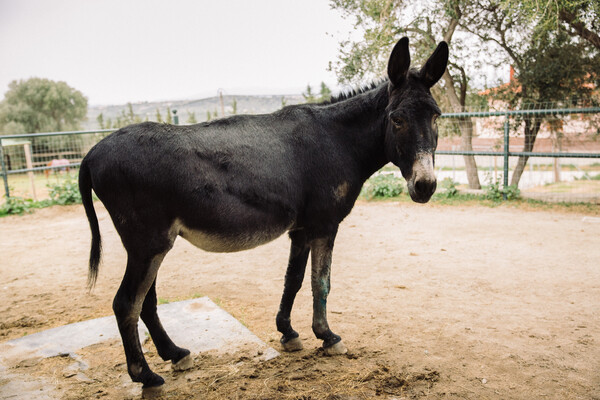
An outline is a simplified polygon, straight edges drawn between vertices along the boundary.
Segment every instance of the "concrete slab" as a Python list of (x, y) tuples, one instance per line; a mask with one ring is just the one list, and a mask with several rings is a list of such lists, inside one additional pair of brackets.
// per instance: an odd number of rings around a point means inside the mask
[[(175, 343), (190, 350), (194, 354), (214, 350), (230, 354), (249, 346), (254, 346), (258, 358), (264, 360), (272, 359), (280, 354), (257, 337), (238, 321), (206, 297), (195, 299), (166, 304), (158, 306), (158, 313), (163, 325)], [(34, 398), (29, 390), (20, 394), (11, 389), (18, 380), (20, 389), (24, 389), (22, 382), (25, 382), (40, 395), (39, 388), (31, 378), (18, 376), (10, 372), (11, 367), (36, 359), (64, 355), (68, 355), (79, 363), (83, 371), (87, 366), (77, 353), (79, 349), (109, 340), (120, 339), (115, 317), (111, 316), (81, 322), (51, 329), (8, 341), (0, 344), (0, 371), (5, 377), (0, 383), (0, 398), (23, 399)], [(141, 321), (139, 327), (141, 338), (145, 337), (147, 330)], [(43, 382), (46, 388), (47, 382)]]

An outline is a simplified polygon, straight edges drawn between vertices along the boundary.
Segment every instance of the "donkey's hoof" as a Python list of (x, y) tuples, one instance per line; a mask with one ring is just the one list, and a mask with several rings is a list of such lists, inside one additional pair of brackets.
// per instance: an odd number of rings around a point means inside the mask
[(289, 352), (293, 352), (302, 350), (303, 348), (302, 342), (299, 337), (295, 337), (284, 342), (282, 337), (282, 339), (281, 343), (284, 351)]
[(177, 371), (183, 371), (189, 369), (193, 367), (193, 360), (190, 354), (189, 354), (176, 362), (172, 363), (172, 370)]
[(142, 389), (155, 388), (164, 384), (165, 382), (163, 378), (159, 375), (149, 370), (146, 372), (141, 376), (134, 380), (134, 381), (143, 383)]
[(340, 355), (346, 354), (348, 351), (346, 347), (343, 343), (342, 341), (339, 341), (334, 344), (328, 347), (325, 347), (324, 350), (325, 354), (329, 356)]
[(165, 393), (164, 389), (164, 385), (160, 385), (162, 386), (158, 386), (142, 387), (142, 399), (163, 399)]
[(142, 399), (159, 399), (163, 398), (164, 392), (163, 388), (165, 387), (161, 385), (159, 386), (155, 386), (149, 387), (143, 386), (142, 389)]

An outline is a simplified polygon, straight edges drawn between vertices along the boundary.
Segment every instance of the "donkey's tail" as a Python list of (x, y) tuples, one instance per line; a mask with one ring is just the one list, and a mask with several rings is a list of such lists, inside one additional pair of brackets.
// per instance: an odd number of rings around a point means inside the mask
[(89, 261), (88, 282), (88, 288), (91, 290), (94, 286), (97, 278), (99, 265), (101, 256), (101, 238), (97, 216), (93, 205), (92, 188), (92, 183), (89, 168), (85, 159), (81, 163), (79, 174), (79, 188), (81, 195), (82, 201), (90, 227), (92, 236)]

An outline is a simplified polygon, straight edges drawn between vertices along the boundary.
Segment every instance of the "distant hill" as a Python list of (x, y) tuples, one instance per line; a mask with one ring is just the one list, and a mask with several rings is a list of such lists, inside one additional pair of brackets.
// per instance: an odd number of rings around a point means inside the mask
[[(207, 111), (212, 115), (217, 114), (221, 118), (221, 106), (218, 96), (208, 98), (191, 100), (132, 103), (133, 112), (144, 120), (156, 121), (156, 110), (159, 110), (164, 121), (168, 109), (177, 110), (180, 124), (185, 124), (189, 117), (190, 113), (195, 113), (196, 121), (201, 122), (207, 120)], [(256, 114), (269, 113), (282, 108), (282, 100), (287, 105), (302, 103), (306, 100), (300, 95), (258, 95), (254, 96), (242, 95), (224, 95), (223, 100), (225, 115), (232, 115), (234, 98), (237, 103), (237, 114)], [(120, 105), (90, 106), (88, 110), (87, 119), (82, 126), (84, 130), (100, 129), (97, 119), (98, 115), (102, 113), (104, 120), (110, 119), (114, 121), (123, 111), (127, 112), (128, 104)]]

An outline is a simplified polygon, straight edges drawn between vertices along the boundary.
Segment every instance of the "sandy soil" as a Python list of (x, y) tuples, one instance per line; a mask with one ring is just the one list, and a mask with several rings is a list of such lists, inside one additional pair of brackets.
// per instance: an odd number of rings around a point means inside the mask
[[(161, 395), (170, 399), (369, 399), (439, 398), (474, 399), (600, 399), (600, 224), (598, 216), (515, 210), (508, 207), (492, 208), (384, 203), (359, 203), (342, 225), (336, 242), (329, 307), (329, 323), (351, 350), (347, 356), (325, 357), (311, 331), (311, 295), (308, 277), (298, 296), (291, 320), (304, 340), (305, 349), (261, 364), (243, 355), (196, 354), (194, 369), (177, 373), (157, 357), (152, 343), (147, 343), (149, 363), (168, 380)], [(64, 324), (111, 314), (111, 303), (124, 270), (125, 254), (106, 211), (97, 203), (105, 251), (97, 286), (90, 295), (85, 288), (90, 234), (81, 206), (52, 207), (27, 216), (0, 218), (0, 342)], [(240, 320), (259, 337), (278, 349), (278, 335), (274, 322), (283, 285), (289, 240), (285, 236), (258, 249), (234, 254), (212, 254), (201, 251), (180, 238), (159, 271), (158, 296), (166, 302), (206, 295)], [(65, 398), (140, 398), (139, 385), (129, 383), (120, 342), (111, 342), (85, 349), (86, 379), (67, 372), (73, 360), (63, 357), (25, 362), (8, 369), (5, 373), (25, 372), (41, 377), (55, 385)]]

